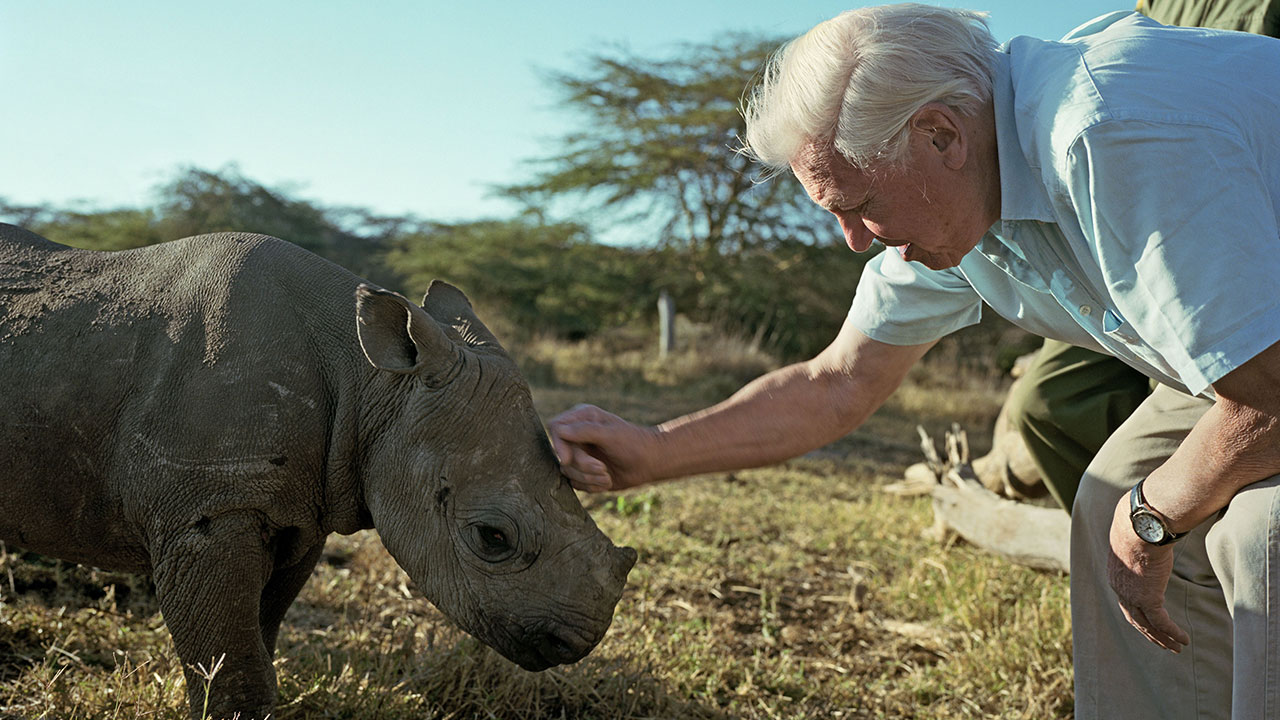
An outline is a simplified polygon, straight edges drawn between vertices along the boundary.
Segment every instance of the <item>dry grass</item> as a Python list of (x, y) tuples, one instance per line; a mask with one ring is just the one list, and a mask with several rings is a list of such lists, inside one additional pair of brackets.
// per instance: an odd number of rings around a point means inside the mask
[[(957, 414), (989, 424), (999, 399), (998, 387), (911, 383), (873, 423), (823, 452), (778, 467), (694, 479), (627, 494), (583, 497), (606, 534), (641, 551), (608, 636), (591, 656), (576, 665), (536, 674), (524, 672), (457, 630), (411, 588), (372, 532), (331, 538), (324, 560), (286, 619), (277, 660), (283, 718), (1070, 718), (1069, 626), (1066, 579), (1013, 567), (961, 545), (943, 546), (925, 536), (932, 517), (927, 501), (891, 497), (876, 489), (916, 459), (914, 422), (941, 429)], [(0, 718), (184, 718), (181, 672), (146, 585), (125, 577), (22, 559), (10, 552), (0, 558)], [(720, 388), (712, 382), (692, 390), (678, 382), (645, 375), (643, 355), (610, 371), (641, 378), (632, 394), (602, 383), (534, 390), (545, 414), (586, 399), (650, 422), (714, 401)], [(563, 355), (556, 373), (583, 371)], [(699, 372), (714, 373), (714, 362), (704, 359)]]

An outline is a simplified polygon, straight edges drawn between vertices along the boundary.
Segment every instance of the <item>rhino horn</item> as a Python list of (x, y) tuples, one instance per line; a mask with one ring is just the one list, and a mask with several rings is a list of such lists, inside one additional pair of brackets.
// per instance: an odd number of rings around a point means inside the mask
[(449, 338), (439, 324), (421, 308), (397, 293), (363, 284), (356, 289), (357, 331), (360, 345), (369, 362), (377, 369), (400, 373), (415, 372), (425, 367), (451, 367), (461, 351)]
[(628, 574), (639, 557), (637, 551), (630, 547), (616, 547), (611, 548), (610, 555), (612, 576), (618, 585), (624, 584)]
[(467, 345), (472, 347), (481, 346), (502, 350), (501, 346), (497, 339), (477, 317), (469, 300), (463, 292), (451, 284), (438, 280), (433, 280), (422, 300), (422, 306), (430, 316), (439, 322), (453, 327)]

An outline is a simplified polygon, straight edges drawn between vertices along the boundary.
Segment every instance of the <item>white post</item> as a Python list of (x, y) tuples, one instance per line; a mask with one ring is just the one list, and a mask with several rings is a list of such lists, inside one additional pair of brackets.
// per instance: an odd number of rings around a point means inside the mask
[(663, 289), (660, 293), (658, 304), (660, 327), (659, 349), (660, 357), (665, 358), (675, 349), (675, 303), (667, 290)]

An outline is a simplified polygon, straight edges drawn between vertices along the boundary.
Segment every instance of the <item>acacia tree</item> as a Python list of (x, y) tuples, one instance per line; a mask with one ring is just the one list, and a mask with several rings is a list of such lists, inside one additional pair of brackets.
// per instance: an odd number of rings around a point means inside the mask
[(785, 356), (808, 355), (828, 343), (841, 322), (865, 258), (839, 249), (843, 239), (830, 216), (812, 203), (789, 172), (762, 181), (759, 170), (740, 151), (745, 125), (739, 108), (746, 91), (779, 43), (774, 39), (737, 35), (715, 43), (686, 45), (669, 58), (643, 58), (619, 49), (590, 57), (579, 72), (553, 74), (549, 78), (581, 121), (578, 128), (560, 139), (557, 153), (533, 163), (534, 176), (529, 182), (504, 188), (507, 195), (553, 212), (574, 201), (592, 214), (584, 219), (602, 236), (619, 227), (655, 233), (646, 244), (657, 244), (655, 283), (672, 293), (683, 312), (733, 331), (756, 336)]
[(630, 224), (640, 220), (657, 231), (656, 242), (707, 257), (792, 240), (811, 242), (830, 235), (828, 228), (789, 173), (761, 183), (757, 168), (739, 151), (744, 124), (739, 107), (744, 90), (779, 44), (777, 40), (737, 35), (718, 43), (686, 45), (672, 58), (642, 58), (620, 49), (589, 57), (583, 73), (554, 73), (549, 79), (562, 93), (565, 104), (582, 118), (581, 128), (562, 137), (558, 154), (534, 162), (535, 175), (531, 182), (504, 187), (505, 194), (541, 208), (568, 197), (584, 201), (610, 225)]

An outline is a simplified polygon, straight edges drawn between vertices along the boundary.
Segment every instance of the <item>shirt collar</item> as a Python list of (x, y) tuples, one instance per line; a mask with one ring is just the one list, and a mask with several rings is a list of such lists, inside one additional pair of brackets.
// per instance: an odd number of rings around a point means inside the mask
[(1008, 221), (1035, 220), (1045, 222), (1056, 222), (1040, 173), (1029, 165), (1019, 138), (1011, 67), (1012, 57), (1006, 52), (997, 53), (994, 67), (993, 98), (996, 128), (996, 137), (1000, 177), (1002, 234), (1008, 234), (1012, 228), (1003, 227)]

